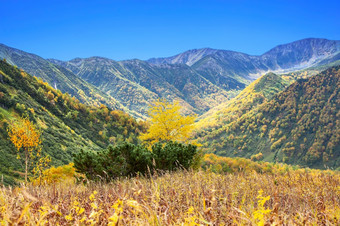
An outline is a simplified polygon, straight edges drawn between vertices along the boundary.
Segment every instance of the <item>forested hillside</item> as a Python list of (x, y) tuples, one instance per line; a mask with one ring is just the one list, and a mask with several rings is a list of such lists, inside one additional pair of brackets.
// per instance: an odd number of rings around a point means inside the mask
[(75, 97), (83, 103), (89, 105), (100, 106), (100, 104), (104, 104), (114, 109), (120, 109), (130, 113), (137, 117), (141, 117), (138, 113), (131, 111), (120, 103), (115, 98), (100, 90), (95, 86), (88, 83), (70, 71), (59, 65), (53, 64), (39, 56), (0, 44), (0, 59), (5, 59), (10, 64), (17, 66), (33, 76), (41, 78), (55, 89), (57, 89), (64, 93), (67, 93)]
[(244, 84), (238, 83), (235, 85), (230, 82), (230, 88), (224, 89), (214, 84), (195, 71), (187, 65), (153, 65), (147, 62), (139, 60), (114, 61), (106, 58), (96, 57), (82, 59), (79, 58), (66, 62), (55, 60), (49, 60), (53, 63), (58, 64), (70, 70), (78, 76), (88, 82), (96, 86), (103, 91), (119, 100), (127, 108), (138, 112), (145, 116), (148, 108), (148, 104), (160, 98), (165, 98), (171, 100), (179, 100), (187, 113), (193, 113), (202, 114), (219, 103), (229, 100), (240, 89), (245, 88)]
[(0, 174), (4, 174), (6, 183), (14, 183), (13, 178), (19, 175), (15, 171), (21, 171), (21, 167), (20, 160), (16, 159), (16, 154), (14, 146), (10, 142), (7, 133), (7, 127), (11, 120), (15, 120), (21, 117), (28, 117), (31, 121), (35, 123), (42, 134), (42, 151), (43, 155), (47, 154), (51, 156), (53, 165), (59, 165), (69, 163), (72, 158), (72, 154), (80, 150), (97, 150), (117, 141), (127, 140), (132, 143), (137, 143), (136, 137), (144, 128), (143, 123), (137, 123), (136, 120), (127, 114), (120, 111), (111, 109), (104, 105), (97, 107), (83, 104), (78, 99), (53, 88), (47, 83), (28, 74), (24, 71), (10, 65), (4, 61), (0, 59), (0, 167)]
[(336, 168), (340, 166), (340, 99), (339, 94), (340, 90), (340, 67), (338, 66), (326, 70), (314, 76), (296, 81), (285, 90), (259, 106), (249, 111), (243, 112), (235, 111), (241, 113), (234, 119), (224, 122), (222, 126), (213, 130), (198, 133), (199, 140), (204, 144), (204, 150), (227, 156), (240, 156), (249, 158), (251, 157), (261, 159), (268, 161), (276, 161), (321, 168), (327, 167)]
[(102, 103), (114, 109), (120, 109), (137, 118), (146, 119), (147, 115), (148, 104), (160, 98), (179, 101), (184, 108), (185, 113), (196, 113), (200, 116), (221, 103), (226, 103), (262, 74), (269, 72), (286, 73), (314, 66), (320, 66), (332, 63), (339, 60), (339, 41), (313, 38), (309, 38), (278, 46), (259, 56), (250, 55), (238, 52), (226, 50), (219, 50), (207, 48), (190, 50), (172, 57), (162, 58), (155, 58), (145, 61), (137, 59), (118, 61), (102, 57), (76, 58), (69, 61), (64, 61), (53, 59), (46, 60), (38, 56), (0, 44), (0, 58), (6, 58), (7, 62), (23, 69), (34, 76), (41, 77), (53, 87), (76, 97), (83, 103), (98, 106)]
[(241, 92), (238, 96), (234, 98), (229, 102), (223, 103), (212, 109), (200, 117), (200, 120), (196, 123), (196, 127), (198, 131), (211, 131), (219, 128), (226, 124), (238, 119), (240, 117), (255, 108), (269, 99), (275, 94), (285, 89), (289, 85), (290, 81), (284, 79), (280, 76), (273, 73), (268, 73), (263, 76), (252, 83)]

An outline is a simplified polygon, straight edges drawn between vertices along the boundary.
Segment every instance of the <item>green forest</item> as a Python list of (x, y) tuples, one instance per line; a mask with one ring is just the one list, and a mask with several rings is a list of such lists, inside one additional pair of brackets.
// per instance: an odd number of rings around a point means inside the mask
[(68, 164), (72, 159), (72, 154), (79, 152), (81, 150), (99, 150), (120, 141), (126, 141), (137, 144), (138, 142), (137, 137), (140, 132), (145, 130), (145, 123), (137, 121), (126, 113), (119, 110), (114, 110), (102, 104), (98, 107), (89, 106), (82, 103), (77, 99), (68, 94), (55, 89), (41, 79), (31, 76), (24, 71), (1, 60), (0, 65), (0, 118), (1, 122), (0, 131), (0, 144), (1, 148), (0, 161), (0, 174), (4, 175), (4, 181), (7, 183), (14, 183), (13, 178), (19, 178), (21, 169), (20, 161), (16, 157), (15, 149), (8, 137), (7, 130), (9, 122), (24, 116), (29, 118), (41, 130), (43, 147), (43, 154), (51, 156), (54, 165), (59, 165)]
[[(232, 104), (228, 105), (225, 109), (218, 112), (219, 123), (214, 123), (216, 127), (209, 129), (204, 128), (198, 131), (196, 135), (198, 142), (202, 142), (204, 150), (224, 156), (234, 156), (250, 158), (259, 154), (263, 155), (262, 159), (266, 161), (281, 162), (319, 168), (328, 168), (335, 169), (339, 167), (340, 133), (339, 115), (340, 109), (339, 99), (340, 77), (340, 66), (328, 69), (316, 75), (303, 79), (299, 79), (282, 92), (278, 92), (271, 98), (265, 98), (272, 86), (282, 91), (282, 79), (273, 74), (267, 74), (254, 83), (254, 87), (251, 85), (238, 96)], [(248, 89), (253, 89), (243, 98)], [(207, 117), (205, 121), (209, 122)], [(262, 86), (266, 83), (265, 88)], [(220, 127), (216, 125), (224, 125)]]

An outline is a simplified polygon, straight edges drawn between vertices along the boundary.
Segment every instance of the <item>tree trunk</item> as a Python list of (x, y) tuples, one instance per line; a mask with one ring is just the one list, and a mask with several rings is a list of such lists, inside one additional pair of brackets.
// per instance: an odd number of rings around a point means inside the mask
[(25, 150), (25, 182), (27, 183), (28, 169), (28, 154), (29, 154), (27, 150)]

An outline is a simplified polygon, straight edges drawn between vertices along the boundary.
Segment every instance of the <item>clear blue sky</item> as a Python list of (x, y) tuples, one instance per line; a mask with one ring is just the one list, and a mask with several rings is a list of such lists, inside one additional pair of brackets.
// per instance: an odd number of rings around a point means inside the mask
[(56, 0), (0, 0), (0, 43), (39, 55), (45, 58), (52, 58), (67, 60), (78, 57), (102, 56), (117, 60), (136, 58), (144, 60), (153, 57), (171, 56), (189, 49), (208, 47), (238, 51), (256, 55), (260, 55), (274, 46), (309, 37), (315, 37), (340, 40), (340, 1), (331, 1), (327, 0), (319, 1), (310, 0), (306, 1), (292, 0), (234, 0), (230, 1), (214, 0), (138, 0), (116, 0), (108, 1), (94, 0), (88, 1)]

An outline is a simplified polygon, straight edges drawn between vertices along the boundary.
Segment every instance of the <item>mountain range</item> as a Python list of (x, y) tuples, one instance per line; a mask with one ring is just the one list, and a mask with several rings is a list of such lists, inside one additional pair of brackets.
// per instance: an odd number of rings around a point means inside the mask
[(194, 113), (201, 115), (218, 105), (227, 102), (234, 97), (249, 84), (264, 73), (271, 72), (282, 73), (330, 63), (340, 59), (340, 41), (310, 38), (278, 46), (259, 56), (252, 56), (247, 54), (231, 51), (206, 48), (202, 49), (190, 50), (172, 57), (162, 58), (154, 58), (144, 61), (138, 59), (121, 61), (116, 61), (101, 57), (78, 58), (68, 61), (62, 61), (54, 59), (44, 59), (36, 55), (27, 53), (4, 45), (0, 45), (0, 58), (5, 58), (8, 62), (21, 68), (31, 74), (42, 78), (54, 87), (75, 96), (84, 102), (103, 103), (110, 107), (124, 110), (137, 118), (146, 118), (149, 103), (159, 98), (176, 99), (184, 106), (185, 113)]
[(154, 58), (144, 61), (138, 59), (117, 61), (101, 57), (79, 58), (68, 61), (48, 59), (0, 44), (0, 173), (4, 173), (8, 184), (14, 183), (20, 164), (8, 139), (6, 130), (10, 121), (23, 115), (29, 116), (42, 132), (45, 154), (49, 154), (57, 166), (70, 161), (73, 153), (86, 149), (98, 150), (123, 139), (138, 144), (138, 134), (145, 130), (146, 124), (139, 119), (147, 119), (147, 111), (150, 103), (160, 98), (179, 101), (185, 114), (196, 113), (198, 117), (195, 134), (192, 140), (202, 144), (203, 151), (224, 156), (243, 157), (274, 162), (283, 162), (318, 168), (340, 168), (340, 141), (339, 118), (340, 107), (339, 88), (340, 42), (323, 39), (306, 39), (278, 46), (260, 56), (254, 56), (231, 51), (208, 49), (190, 50), (172, 57), (164, 58)]

